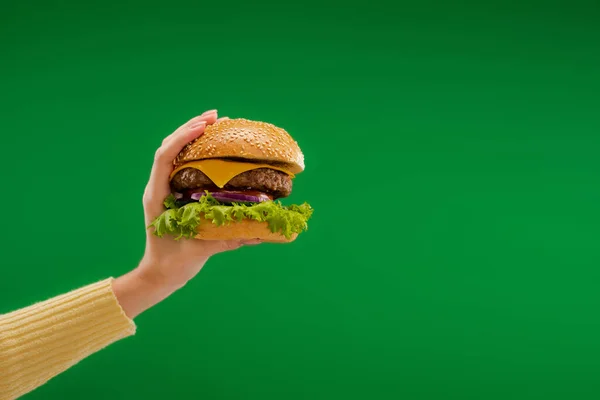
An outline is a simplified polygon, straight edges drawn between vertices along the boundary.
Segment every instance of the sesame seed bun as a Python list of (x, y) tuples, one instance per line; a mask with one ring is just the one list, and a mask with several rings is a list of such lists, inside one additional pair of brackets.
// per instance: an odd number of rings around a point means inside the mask
[(296, 174), (303, 171), (305, 167), (303, 153), (295, 140), (283, 129), (269, 123), (249, 120), (240, 118), (236, 119), (223, 120), (206, 127), (204, 134), (186, 146), (180, 153), (174, 162), (176, 167), (192, 161), (216, 158), (230, 158), (241, 159), (286, 167), (291, 173)]
[(264, 242), (288, 243), (293, 241), (297, 238), (297, 234), (293, 234), (289, 240), (280, 233), (272, 233), (266, 222), (260, 222), (252, 220), (246, 220), (232, 222), (225, 225), (217, 226), (209, 220), (202, 218), (197, 230), (198, 234), (195, 239), (212, 240), (243, 240), (260, 239)]

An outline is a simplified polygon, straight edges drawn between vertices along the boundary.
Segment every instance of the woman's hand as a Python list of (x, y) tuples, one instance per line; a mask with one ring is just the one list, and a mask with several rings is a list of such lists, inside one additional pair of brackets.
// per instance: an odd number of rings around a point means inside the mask
[[(237, 249), (245, 244), (257, 244), (259, 241), (207, 241), (195, 239), (185, 239), (175, 240), (170, 237), (159, 238), (153, 234), (152, 230), (146, 229), (146, 247), (144, 256), (138, 267), (128, 274), (116, 279), (113, 283), (113, 289), (126, 314), (132, 319), (148, 308), (159, 302), (184, 285), (198, 273), (211, 256), (221, 252)], [(164, 139), (162, 144), (156, 152), (149, 180), (144, 193), (143, 200), (145, 215), (145, 226), (149, 226), (152, 221), (164, 211), (163, 202), (170, 193), (169, 179), (173, 166), (173, 161), (184, 146), (203, 134), (206, 126), (215, 123), (218, 117), (216, 110), (210, 110), (190, 120)]]

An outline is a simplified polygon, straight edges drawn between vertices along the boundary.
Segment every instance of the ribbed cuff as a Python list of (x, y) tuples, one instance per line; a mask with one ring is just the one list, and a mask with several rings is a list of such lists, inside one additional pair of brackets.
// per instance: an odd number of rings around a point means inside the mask
[(110, 278), (20, 310), (0, 316), (0, 400), (16, 398), (34, 389), (78, 362), (84, 358), (118, 340), (134, 334), (136, 330), (134, 322), (126, 316), (112, 290), (112, 278)]

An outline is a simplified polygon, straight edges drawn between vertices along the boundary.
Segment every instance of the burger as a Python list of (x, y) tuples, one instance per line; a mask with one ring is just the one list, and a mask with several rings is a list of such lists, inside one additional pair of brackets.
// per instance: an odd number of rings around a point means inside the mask
[(266, 242), (292, 242), (306, 228), (313, 211), (309, 204), (284, 206), (280, 201), (291, 194), (293, 177), (304, 170), (304, 156), (298, 144), (287, 131), (272, 124), (239, 118), (220, 121), (206, 127), (204, 134), (184, 147), (175, 160), (170, 179), (171, 194), (164, 202), (166, 210), (151, 223), (156, 236), (170, 235), (176, 239), (191, 238), (207, 240), (260, 239)]

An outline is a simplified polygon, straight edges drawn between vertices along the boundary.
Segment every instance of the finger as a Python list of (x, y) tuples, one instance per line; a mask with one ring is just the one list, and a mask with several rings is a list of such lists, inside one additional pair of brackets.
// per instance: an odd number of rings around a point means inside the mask
[(206, 122), (202, 121), (183, 130), (163, 145), (156, 151), (155, 158), (151, 171), (149, 180), (144, 197), (144, 205), (147, 213), (155, 217), (162, 213), (163, 202), (170, 192), (169, 179), (173, 166), (173, 160), (181, 149), (188, 143), (202, 134), (206, 126)]
[(173, 161), (182, 149), (190, 142), (202, 135), (207, 124), (216, 122), (217, 116), (216, 112), (208, 112), (203, 115), (192, 119), (178, 129), (169, 139), (164, 141), (161, 147), (157, 150), (151, 172), (149, 181), (144, 194), (144, 204), (147, 220), (154, 218), (162, 213), (163, 209), (163, 201), (170, 194), (169, 179), (173, 166)]
[(206, 125), (211, 124), (216, 122), (217, 116), (216, 110), (210, 110), (197, 117), (193, 118), (179, 128), (164, 141), (162, 145), (157, 151), (153, 168), (153, 172), (163, 172), (158, 178), (164, 177), (164, 169), (159, 167), (168, 165), (168, 172), (170, 175), (170, 169), (173, 161), (182, 149), (189, 143), (201, 135), (204, 131)]
[(217, 113), (209, 113), (197, 119), (193, 119), (185, 126), (180, 129), (163, 145), (164, 157), (167, 163), (171, 166), (172, 162), (186, 145), (203, 134), (207, 125), (214, 124), (217, 120)]
[(208, 114), (209, 113), (217, 113), (217, 110), (215, 109), (210, 109), (212, 110), (207, 110), (202, 113), (201, 116), (204, 115)]
[(183, 130), (197, 122), (205, 120), (208, 123), (213, 120), (213, 113), (215, 119), (217, 116), (217, 110), (207, 110), (201, 114), (191, 119), (182, 125), (164, 139), (162, 143), (165, 144), (171, 139)]
[(207, 125), (215, 123), (218, 117), (218, 113), (217, 110), (209, 110), (200, 115), (195, 117), (191, 119), (186, 123), (178, 128), (171, 136), (172, 137), (177, 136), (181, 131), (186, 129), (202, 121), (206, 121)]
[(216, 122), (219, 122), (231, 119), (228, 117), (220, 117), (222, 118), (218, 118)]

